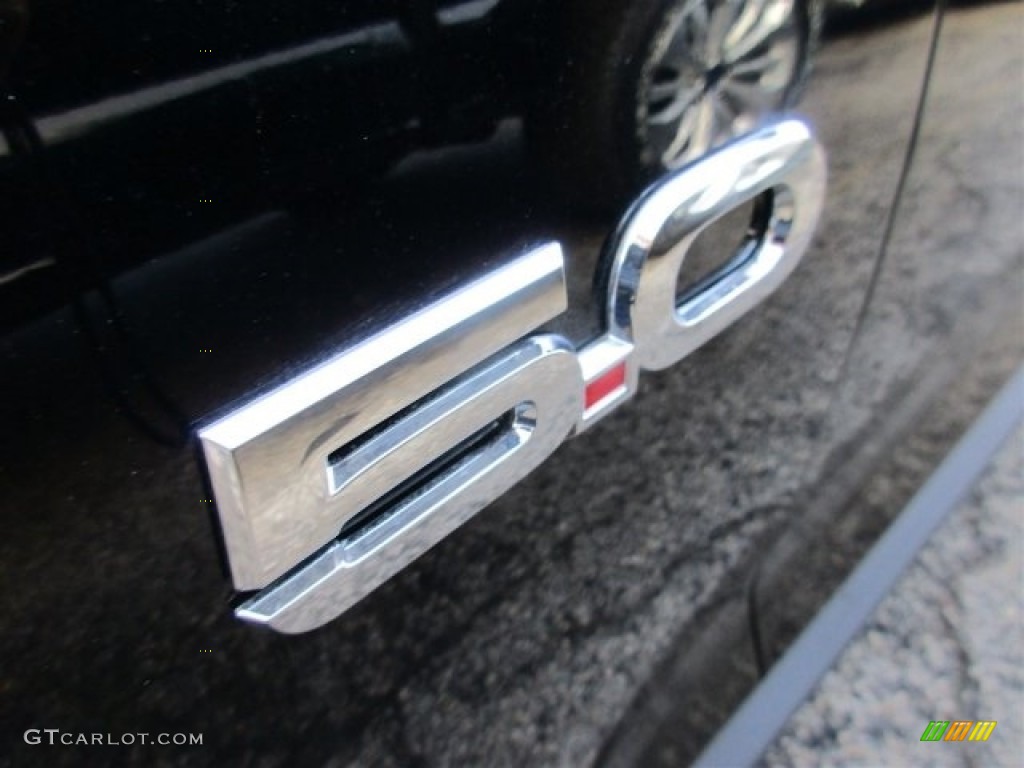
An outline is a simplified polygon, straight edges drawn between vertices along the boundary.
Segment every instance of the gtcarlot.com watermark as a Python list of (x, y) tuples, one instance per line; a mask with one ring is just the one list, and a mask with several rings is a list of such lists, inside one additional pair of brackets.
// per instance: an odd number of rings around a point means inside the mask
[(33, 729), (24, 731), (24, 742), (29, 745), (72, 746), (128, 746), (157, 744), (155, 745), (195, 746), (203, 744), (203, 733), (152, 733), (146, 732), (130, 733), (91, 733), (64, 731), (53, 728)]

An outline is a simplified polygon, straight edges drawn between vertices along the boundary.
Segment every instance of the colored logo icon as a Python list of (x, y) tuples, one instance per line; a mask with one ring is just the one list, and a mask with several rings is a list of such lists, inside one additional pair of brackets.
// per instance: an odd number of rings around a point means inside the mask
[(987, 741), (997, 725), (997, 721), (930, 721), (919, 741)]

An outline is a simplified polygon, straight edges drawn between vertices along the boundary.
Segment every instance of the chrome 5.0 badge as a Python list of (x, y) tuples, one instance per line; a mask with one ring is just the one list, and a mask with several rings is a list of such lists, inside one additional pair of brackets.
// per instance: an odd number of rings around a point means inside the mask
[[(656, 183), (629, 210), (600, 264), (605, 332), (580, 348), (562, 336), (535, 331), (567, 309), (563, 254), (557, 242), (543, 245), (199, 430), (235, 588), (257, 592), (237, 609), (238, 617), (291, 634), (311, 630), (338, 616), (466, 521), (538, 466), (568, 437), (582, 432), (634, 395), (639, 371), (665, 369), (699, 348), (774, 291), (798, 263), (810, 240), (822, 206), (826, 173), (823, 153), (804, 122), (786, 119), (742, 138)], [(691, 246), (704, 227), (755, 198), (765, 205), (761, 224), (726, 265), (680, 297), (677, 292), (677, 276)]]

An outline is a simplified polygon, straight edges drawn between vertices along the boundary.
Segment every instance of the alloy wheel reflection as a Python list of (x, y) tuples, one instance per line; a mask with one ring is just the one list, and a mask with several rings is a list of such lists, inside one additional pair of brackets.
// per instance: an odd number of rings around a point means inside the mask
[(680, 4), (655, 41), (645, 72), (644, 101), (647, 142), (665, 169), (679, 168), (730, 138), (750, 131), (764, 116), (785, 106), (787, 96), (799, 73), (801, 35), (794, 0), (688, 0)]

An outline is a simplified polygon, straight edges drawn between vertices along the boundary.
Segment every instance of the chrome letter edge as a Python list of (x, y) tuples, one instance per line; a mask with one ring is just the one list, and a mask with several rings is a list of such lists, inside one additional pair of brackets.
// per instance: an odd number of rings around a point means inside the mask
[[(265, 586), (336, 537), (346, 523), (383, 491), (378, 477), (366, 473), (345, 493), (332, 493), (331, 456), (390, 417), (567, 309), (563, 261), (560, 245), (548, 243), (342, 353), (199, 431), (221, 520), (223, 536), (235, 586), (242, 591)], [(414, 473), (417, 457), (405, 452), (403, 461), (391, 460), (392, 485)], [(442, 453), (452, 446), (437, 446)]]
[[(558, 336), (539, 336), (525, 340), (423, 406), (437, 439), (460, 420), (477, 425), (495, 420), (504, 412), (511, 416), (493, 438), (462, 456), (458, 462), (352, 536), (339, 539), (293, 575), (244, 604), (238, 611), (239, 617), (290, 633), (308, 631), (339, 615), (468, 520), (481, 509), (532, 471), (566, 439), (580, 409), (580, 371), (574, 348)], [(390, 429), (403, 429), (402, 421)]]

